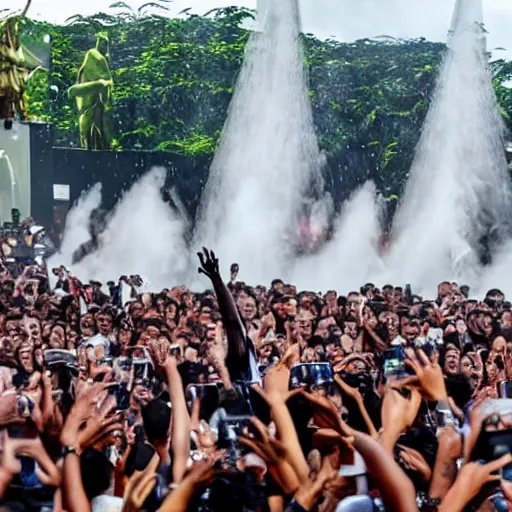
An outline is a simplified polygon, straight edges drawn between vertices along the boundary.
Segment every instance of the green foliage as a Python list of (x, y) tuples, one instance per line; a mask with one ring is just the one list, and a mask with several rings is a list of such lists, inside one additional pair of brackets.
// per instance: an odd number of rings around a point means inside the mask
[[(32, 83), (27, 93), (30, 116), (55, 123), (58, 146), (79, 146), (76, 110), (65, 92), (76, 80), (76, 73), (86, 51), (93, 46), (97, 32), (107, 32), (110, 41), (111, 67), (114, 83), (110, 116), (114, 150), (141, 149), (167, 151), (192, 157), (213, 155), (227, 112), (249, 34), (243, 23), (255, 15), (252, 11), (235, 7), (213, 10), (203, 16), (185, 14), (178, 18), (162, 17), (167, 2), (151, 2), (137, 10), (120, 1), (112, 5), (112, 12), (88, 17), (74, 16), (66, 26), (34, 23), (40, 34), (50, 33), (52, 40), (51, 84), (61, 92), (54, 101), (49, 101), (46, 92), (49, 78), (40, 77)], [(392, 198), (400, 195), (426, 115), (445, 45), (424, 40), (397, 40), (390, 38), (365, 39), (349, 43), (321, 41), (309, 34), (302, 37), (307, 68), (310, 76), (310, 93), (319, 142), (328, 159), (328, 179), (337, 200), (343, 199), (359, 184), (371, 177), (385, 197)], [(497, 98), (507, 124), (512, 128), (512, 90), (502, 85), (512, 78), (512, 63), (501, 60), (492, 63)]]

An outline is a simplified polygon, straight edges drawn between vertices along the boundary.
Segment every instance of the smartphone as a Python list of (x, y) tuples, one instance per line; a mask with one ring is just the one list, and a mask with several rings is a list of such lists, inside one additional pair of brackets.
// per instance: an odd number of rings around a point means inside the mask
[(434, 345), (432, 343), (428, 342), (423, 345), (420, 348), (425, 354), (428, 358), (430, 358), (435, 349)]
[(131, 350), (134, 350), (132, 358), (132, 364), (134, 371), (134, 376), (135, 380), (143, 380), (144, 382), (148, 382), (152, 380), (155, 373), (153, 363), (147, 348), (145, 347), (136, 346), (131, 348)]
[(186, 389), (186, 399), (189, 404), (190, 410), (194, 401), (198, 398), (200, 399), (200, 418), (208, 421), (215, 410), (219, 407), (220, 398), (219, 387), (215, 384), (189, 384)]
[(350, 387), (359, 389), (362, 392), (366, 391), (372, 384), (372, 379), (371, 375), (366, 372), (356, 373), (341, 372), (340, 376), (343, 381)]
[(258, 370), (260, 377), (262, 377), (266, 374), (265, 373), (269, 367), (269, 364), (259, 364), (258, 366)]
[[(503, 430), (499, 431), (483, 429), (479, 436), (474, 449), (472, 458), (484, 464), (498, 459), (504, 455), (510, 453), (512, 445), (512, 429)], [(501, 473), (506, 480), (512, 480), (512, 464), (509, 464), (500, 470), (500, 475)]]
[(152, 380), (154, 376), (154, 371), (153, 366), (151, 360), (143, 359), (134, 359), (133, 361), (134, 375), (135, 381), (141, 381), (148, 382)]
[(394, 347), (394, 348), (384, 351), (382, 355), (384, 376), (387, 379), (400, 379), (411, 375), (412, 371), (403, 363), (406, 357), (405, 350), (401, 347)]
[(505, 399), (511, 399), (512, 397), (512, 380), (506, 380), (508, 381), (503, 381), (498, 384), (498, 393), (500, 398)]
[(308, 388), (315, 386), (329, 385), (334, 382), (332, 368), (330, 363), (303, 363), (293, 366), (290, 373), (290, 381), (289, 385), (290, 389), (295, 389), (304, 385)]
[(115, 396), (117, 405), (116, 410), (120, 411), (124, 411), (129, 409), (130, 403), (130, 393), (127, 389), (127, 386), (124, 384), (116, 383), (108, 387), (108, 394)]
[(239, 437), (243, 434), (245, 429), (250, 430), (250, 415), (229, 415), (224, 413), (218, 425), (218, 439), (217, 444), (218, 448), (227, 450), (226, 452), (223, 465), (225, 469), (237, 469), (237, 464), (243, 454), (244, 447), (238, 443)]
[(99, 366), (108, 366), (111, 368), (113, 368), (113, 359), (109, 357), (104, 357), (103, 359), (99, 359), (96, 361), (96, 365)]

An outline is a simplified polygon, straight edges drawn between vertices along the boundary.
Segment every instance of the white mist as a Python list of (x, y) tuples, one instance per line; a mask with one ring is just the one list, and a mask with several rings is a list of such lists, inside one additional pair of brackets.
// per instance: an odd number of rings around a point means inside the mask
[(493, 233), (491, 246), (505, 236), (511, 202), (510, 184), (504, 150), (504, 123), (498, 111), (487, 62), (485, 34), (482, 28), (482, 0), (457, 0), (448, 51), (443, 64), (432, 103), (416, 153), (403, 199), (394, 222), (392, 251), (388, 262), (394, 283), (410, 282), (418, 290), (432, 292), (438, 282), (447, 279), (456, 279), (475, 284), (481, 271), (479, 260), (483, 249), (482, 238), (489, 232)]
[(352, 196), (344, 205), (335, 224), (335, 232), (332, 240), (327, 243), (320, 253), (302, 258), (296, 262), (293, 274), (293, 282), (303, 289), (322, 291), (334, 289), (346, 294), (349, 290), (358, 290), (365, 282), (379, 276), (382, 270), (382, 264), (378, 250), (379, 238), (381, 231), (382, 210), (377, 199), (376, 189), (373, 182), (369, 182), (354, 192)]
[[(140, 274), (143, 278), (145, 283), (145, 289), (158, 291), (165, 287), (171, 287), (184, 280), (188, 264), (188, 251), (184, 239), (185, 221), (162, 199), (161, 190), (164, 184), (166, 171), (162, 168), (156, 168), (144, 175), (121, 199), (112, 213), (106, 231), (100, 236), (100, 248), (71, 269), (82, 280), (95, 279), (104, 283), (109, 280), (116, 280), (122, 275)], [(78, 204), (75, 211), (80, 214), (82, 220), (87, 213), (83, 205)], [(63, 244), (64, 248), (69, 243), (65, 234)], [(73, 244), (73, 251), (78, 245)]]
[(240, 266), (240, 278), (250, 284), (267, 283), (274, 277), (286, 277), (289, 273), (289, 264), (294, 258), (293, 240), (300, 215), (316, 200), (323, 200), (322, 158), (320, 154), (314, 130), (300, 39), (300, 18), (297, 0), (267, 0), (258, 3), (258, 25), (262, 31), (251, 35), (219, 146), (214, 159), (200, 209), (198, 227), (193, 246), (197, 249), (204, 245), (215, 250), (219, 257), (225, 274), (230, 263), (237, 262)]

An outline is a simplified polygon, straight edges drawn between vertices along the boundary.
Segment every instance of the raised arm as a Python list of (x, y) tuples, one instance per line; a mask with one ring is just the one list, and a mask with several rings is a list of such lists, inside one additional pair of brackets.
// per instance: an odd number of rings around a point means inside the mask
[(369, 473), (372, 477), (380, 492), (383, 500), (387, 508), (396, 512), (411, 512), (418, 511), (416, 503), (416, 495), (414, 487), (412, 483), (394, 460), (392, 456), (376, 441), (365, 434), (354, 431), (354, 447), (360, 453), (364, 460)]
[(244, 327), (231, 292), (223, 281), (219, 269), (219, 262), (213, 251), (203, 248), (203, 252), (198, 254), (201, 265), (197, 271), (207, 276), (212, 282), (217, 298), (222, 319), (228, 342), (228, 360), (233, 357), (242, 358), (246, 358), (248, 350), (246, 331)]
[(173, 483), (181, 483), (186, 470), (189, 453), (190, 431), (190, 420), (185, 397), (182, 380), (177, 368), (177, 360), (173, 357), (168, 357), (165, 364), (165, 370), (173, 413), (172, 426), (171, 448), (173, 456), (172, 465), (172, 475)]
[(186, 471), (189, 454), (190, 426), (190, 417), (188, 412), (183, 384), (180, 374), (177, 367), (177, 361), (174, 356), (170, 355), (166, 345), (160, 345), (154, 340), (150, 342), (149, 348), (154, 362), (162, 376), (165, 380), (168, 388), (172, 409), (171, 426), (172, 475), (170, 475), (171, 483), (180, 483)]

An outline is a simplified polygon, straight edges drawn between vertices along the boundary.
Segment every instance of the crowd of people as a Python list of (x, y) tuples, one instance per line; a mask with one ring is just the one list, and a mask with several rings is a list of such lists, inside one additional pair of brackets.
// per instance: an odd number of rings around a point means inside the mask
[(370, 283), (345, 295), (301, 291), (277, 278), (268, 286), (250, 286), (237, 280), (238, 266), (233, 264), (229, 282), (222, 279), (216, 254), (206, 249), (199, 254), (199, 270), (212, 285), (200, 294), (181, 286), (147, 293), (139, 276), (124, 276), (116, 283), (81, 282), (63, 267), (51, 270), (28, 259), (17, 265), (3, 260), (0, 269), (0, 511), (199, 511), (210, 512), (397, 511), (512, 511), (512, 388), (512, 306), (498, 289), (489, 291), (483, 301), (473, 300), (468, 287), (452, 282), (441, 283), (433, 301), (413, 294), (411, 287), (376, 286)]

